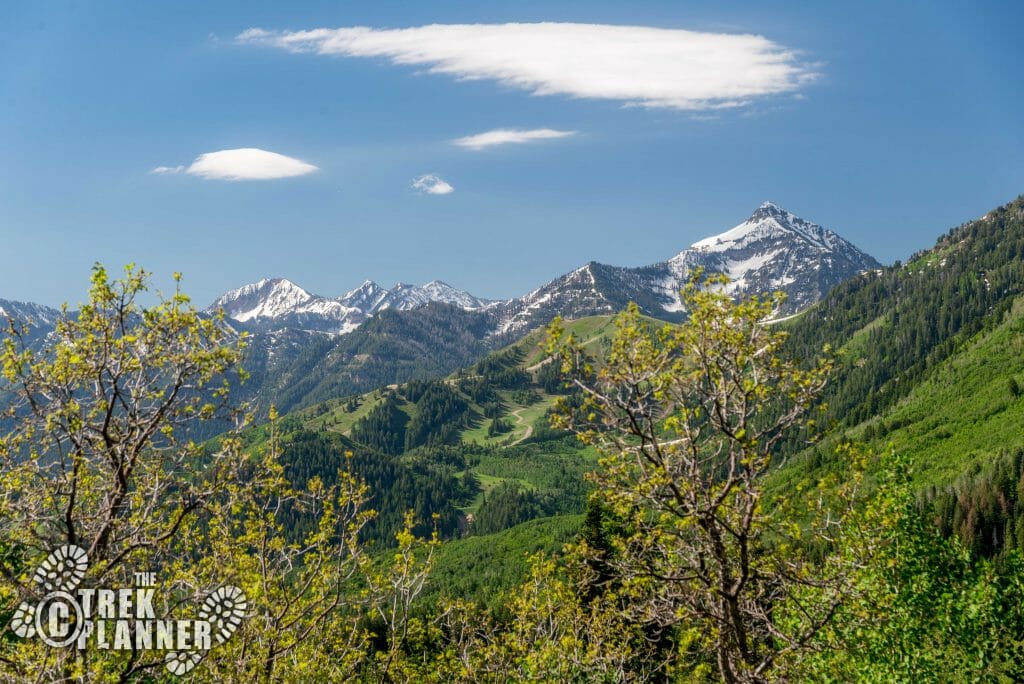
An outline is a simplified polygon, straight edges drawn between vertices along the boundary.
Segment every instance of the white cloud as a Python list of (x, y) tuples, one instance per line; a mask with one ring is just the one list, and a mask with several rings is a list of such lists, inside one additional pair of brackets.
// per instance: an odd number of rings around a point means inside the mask
[(518, 144), (541, 140), (564, 138), (575, 135), (577, 131), (565, 131), (544, 128), (527, 130), (521, 129), (497, 129), (456, 139), (452, 141), (454, 145), (474, 150), (478, 150), (493, 146), (505, 144)]
[(422, 193), (434, 195), (445, 195), (454, 192), (454, 187), (438, 176), (434, 174), (425, 174), (414, 179), (412, 183), (412, 188)]
[(467, 80), (488, 79), (538, 95), (554, 95), (618, 101), (642, 106), (694, 110), (741, 106), (756, 98), (794, 92), (817, 77), (814, 65), (801, 60), (797, 52), (758, 35), (717, 33), (647, 27), (565, 23), (432, 25), (399, 29), (377, 29), (369, 27), (326, 28), (289, 32), (252, 28), (236, 36), (238, 42), (266, 45), (291, 51), (350, 57), (383, 57), (395, 64), (425, 66), (429, 73), (444, 74)]
[(207, 179), (217, 179), (230, 181), (275, 179), (305, 175), (317, 171), (318, 167), (298, 159), (256, 148), (239, 148), (200, 154), (187, 168), (183, 165), (173, 166), (158, 166), (150, 170), (150, 174), (165, 175), (185, 173)]
[(232, 181), (277, 179), (304, 175), (317, 171), (318, 167), (298, 159), (256, 148), (239, 148), (206, 153), (199, 155), (187, 169), (186, 173), (206, 179), (219, 179)]

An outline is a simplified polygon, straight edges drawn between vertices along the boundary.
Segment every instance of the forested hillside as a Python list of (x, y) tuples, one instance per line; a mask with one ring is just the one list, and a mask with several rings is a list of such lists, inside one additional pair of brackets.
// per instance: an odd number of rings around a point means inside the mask
[[(565, 392), (558, 364), (551, 362), (546, 351), (546, 333), (541, 329), (447, 377), (403, 383), (331, 400), (289, 414), (276, 423), (287, 478), (301, 488), (315, 475), (328, 485), (334, 484), (338, 468), (345, 465), (345, 451), (352, 451), (351, 468), (370, 485), (377, 517), (364, 531), (364, 538), (389, 546), (406, 510), (414, 510), (419, 534), (431, 529), (431, 516), (438, 513), (437, 528), (443, 539), (493, 534), (540, 517), (579, 514), (584, 510), (588, 488), (583, 474), (596, 466), (595, 455), (570, 436), (550, 428), (549, 413), (556, 398)], [(614, 328), (612, 316), (590, 317), (571, 322), (568, 327), (589, 349), (602, 350)], [(264, 448), (270, 433), (265, 425), (245, 432), (249, 449)], [(505, 559), (507, 577), (520, 578), (526, 567), (523, 553)], [(297, 513), (290, 519), (296, 534), (306, 534), (310, 520)], [(390, 320), (386, 312), (353, 334)]]
[(384, 310), (351, 333), (337, 337), (320, 336), (302, 346), (300, 353), (294, 360), (254, 378), (254, 387), (261, 398), (272, 397), (279, 409), (286, 411), (341, 396), (370, 391), (384, 384), (442, 376), (473, 363), (490, 350), (484, 339), (488, 325), (485, 317), (447, 304), (431, 303), (413, 311)]
[(998, 326), (1017, 296), (1024, 294), (1024, 198), (1019, 198), (977, 220), (948, 231), (932, 249), (915, 254), (905, 265), (900, 263), (855, 277), (835, 287), (823, 301), (787, 324), (790, 354), (811, 359), (825, 343), (846, 352), (844, 363), (824, 398), (828, 406), (828, 418), (842, 426), (851, 426), (872, 417), (904, 398), (929, 371), (963, 347), (975, 333)]
[(905, 264), (898, 264), (841, 284), (818, 305), (787, 325), (791, 353), (805, 355), (827, 343), (840, 350), (840, 363), (834, 381), (825, 391), (827, 426), (824, 441), (808, 450), (803, 442), (789, 441), (784, 451), (794, 460), (774, 477), (780, 482), (794, 481), (807, 472), (843, 468), (833, 449), (842, 440), (855, 439), (877, 452), (892, 450), (908, 458), (922, 507), (945, 533), (958, 533), (976, 552), (991, 556), (1024, 543), (1024, 524), (1018, 501), (1024, 493), (1018, 458), (1024, 443), (1024, 404), (1020, 390), (1024, 369), (1024, 198), (1019, 198), (981, 218), (947, 232), (933, 249), (917, 253)]

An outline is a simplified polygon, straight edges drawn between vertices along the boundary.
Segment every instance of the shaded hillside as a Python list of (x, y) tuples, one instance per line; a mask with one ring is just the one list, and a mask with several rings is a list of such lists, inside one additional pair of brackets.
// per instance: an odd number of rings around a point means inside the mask
[(930, 250), (916, 254), (905, 265), (900, 263), (849, 280), (835, 287), (823, 301), (786, 325), (790, 333), (789, 352), (799, 357), (812, 358), (826, 343), (845, 352), (843, 363), (826, 393), (829, 420), (844, 428), (855, 425), (889, 408), (906, 395), (936, 366), (962, 348), (977, 332), (997, 327), (1017, 296), (1024, 294), (1024, 198), (1020, 198), (977, 220), (951, 230)]
[(283, 410), (290, 410), (336, 397), (365, 392), (386, 384), (447, 375), (458, 368), (470, 365), (490, 349), (485, 339), (488, 324), (485, 316), (446, 304), (432, 303), (412, 311), (384, 310), (351, 333), (337, 337), (321, 336), (311, 342), (294, 360), (265, 377), (258, 396), (269, 397)]

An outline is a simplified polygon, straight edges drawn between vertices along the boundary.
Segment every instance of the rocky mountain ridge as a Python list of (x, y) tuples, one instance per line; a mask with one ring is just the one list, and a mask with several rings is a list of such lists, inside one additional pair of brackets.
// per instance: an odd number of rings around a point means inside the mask
[(315, 295), (284, 279), (266, 279), (228, 292), (210, 306), (211, 311), (222, 307), (227, 317), (247, 330), (266, 331), (290, 328), (344, 335), (384, 309), (408, 311), (435, 301), (468, 311), (485, 312), (493, 321), (492, 335), (499, 337), (513, 336), (547, 322), (556, 315), (570, 318), (618, 311), (634, 300), (647, 315), (674, 321), (686, 316), (678, 295), (694, 267), (728, 275), (728, 291), (738, 296), (781, 290), (787, 293), (787, 301), (776, 314), (779, 318), (797, 313), (820, 299), (831, 287), (860, 272), (880, 267), (877, 261), (834, 232), (799, 217), (773, 203), (765, 202), (744, 222), (724, 232), (699, 241), (665, 261), (642, 267), (620, 267), (592, 262), (551, 281), (521, 297), (503, 301), (487, 301), (438, 280), (419, 286), (400, 283), (387, 290), (370, 280), (334, 299)]

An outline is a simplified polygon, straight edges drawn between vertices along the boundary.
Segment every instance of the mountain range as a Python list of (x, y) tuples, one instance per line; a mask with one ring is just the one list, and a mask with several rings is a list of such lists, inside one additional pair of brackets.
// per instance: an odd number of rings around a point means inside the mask
[(229, 291), (219, 298), (206, 310), (212, 313), (222, 308), (226, 317), (239, 327), (254, 332), (265, 332), (290, 328), (334, 334), (344, 334), (352, 331), (370, 317), (386, 309), (405, 311), (420, 307), (431, 302), (450, 304), (465, 310), (480, 310), (499, 303), (478, 298), (438, 280), (419, 286), (399, 283), (388, 290), (369, 280), (365, 281), (358, 287), (337, 298), (328, 298), (310, 293), (294, 283), (284, 278), (270, 278)]
[(255, 332), (296, 329), (334, 334), (347, 334), (382, 310), (413, 310), (435, 301), (486, 315), (493, 323), (489, 334), (506, 338), (544, 324), (557, 315), (569, 318), (619, 311), (630, 301), (637, 302), (644, 314), (675, 321), (685, 316), (678, 293), (695, 267), (729, 276), (728, 290), (738, 296), (781, 290), (788, 296), (777, 317), (797, 313), (820, 299), (831, 287), (857, 273), (880, 267), (877, 261), (835, 233), (768, 202), (764, 202), (746, 221), (723, 233), (701, 240), (665, 261), (638, 268), (612, 266), (592, 261), (520, 297), (502, 301), (483, 300), (438, 280), (419, 286), (400, 283), (388, 290), (369, 280), (341, 296), (330, 298), (312, 294), (284, 278), (267, 279), (224, 293), (207, 310), (223, 309), (226, 317), (242, 328)]
[[(777, 318), (792, 316), (820, 300), (832, 287), (861, 272), (880, 268), (878, 262), (833, 231), (801, 218), (771, 202), (763, 202), (747, 220), (726, 231), (697, 242), (664, 261), (641, 267), (620, 267), (592, 261), (525, 294), (509, 300), (486, 300), (437, 280), (419, 286), (400, 283), (388, 289), (368, 280), (336, 298), (313, 294), (285, 278), (268, 278), (227, 292), (206, 308), (207, 314), (222, 310), (229, 324), (252, 335), (246, 365), (254, 378), (243, 394), (260, 397), (262, 403), (273, 401), (285, 409), (378, 386), (451, 372), (551, 321), (556, 315), (569, 319), (617, 312), (633, 301), (647, 316), (670, 321), (682, 320), (686, 313), (678, 295), (694, 268), (726, 274), (730, 280), (726, 290), (738, 297), (780, 290), (787, 294), (786, 302), (773, 314)], [(0, 312), (16, 319), (33, 319), (36, 334), (45, 334), (60, 312), (45, 306), (0, 301)]]

